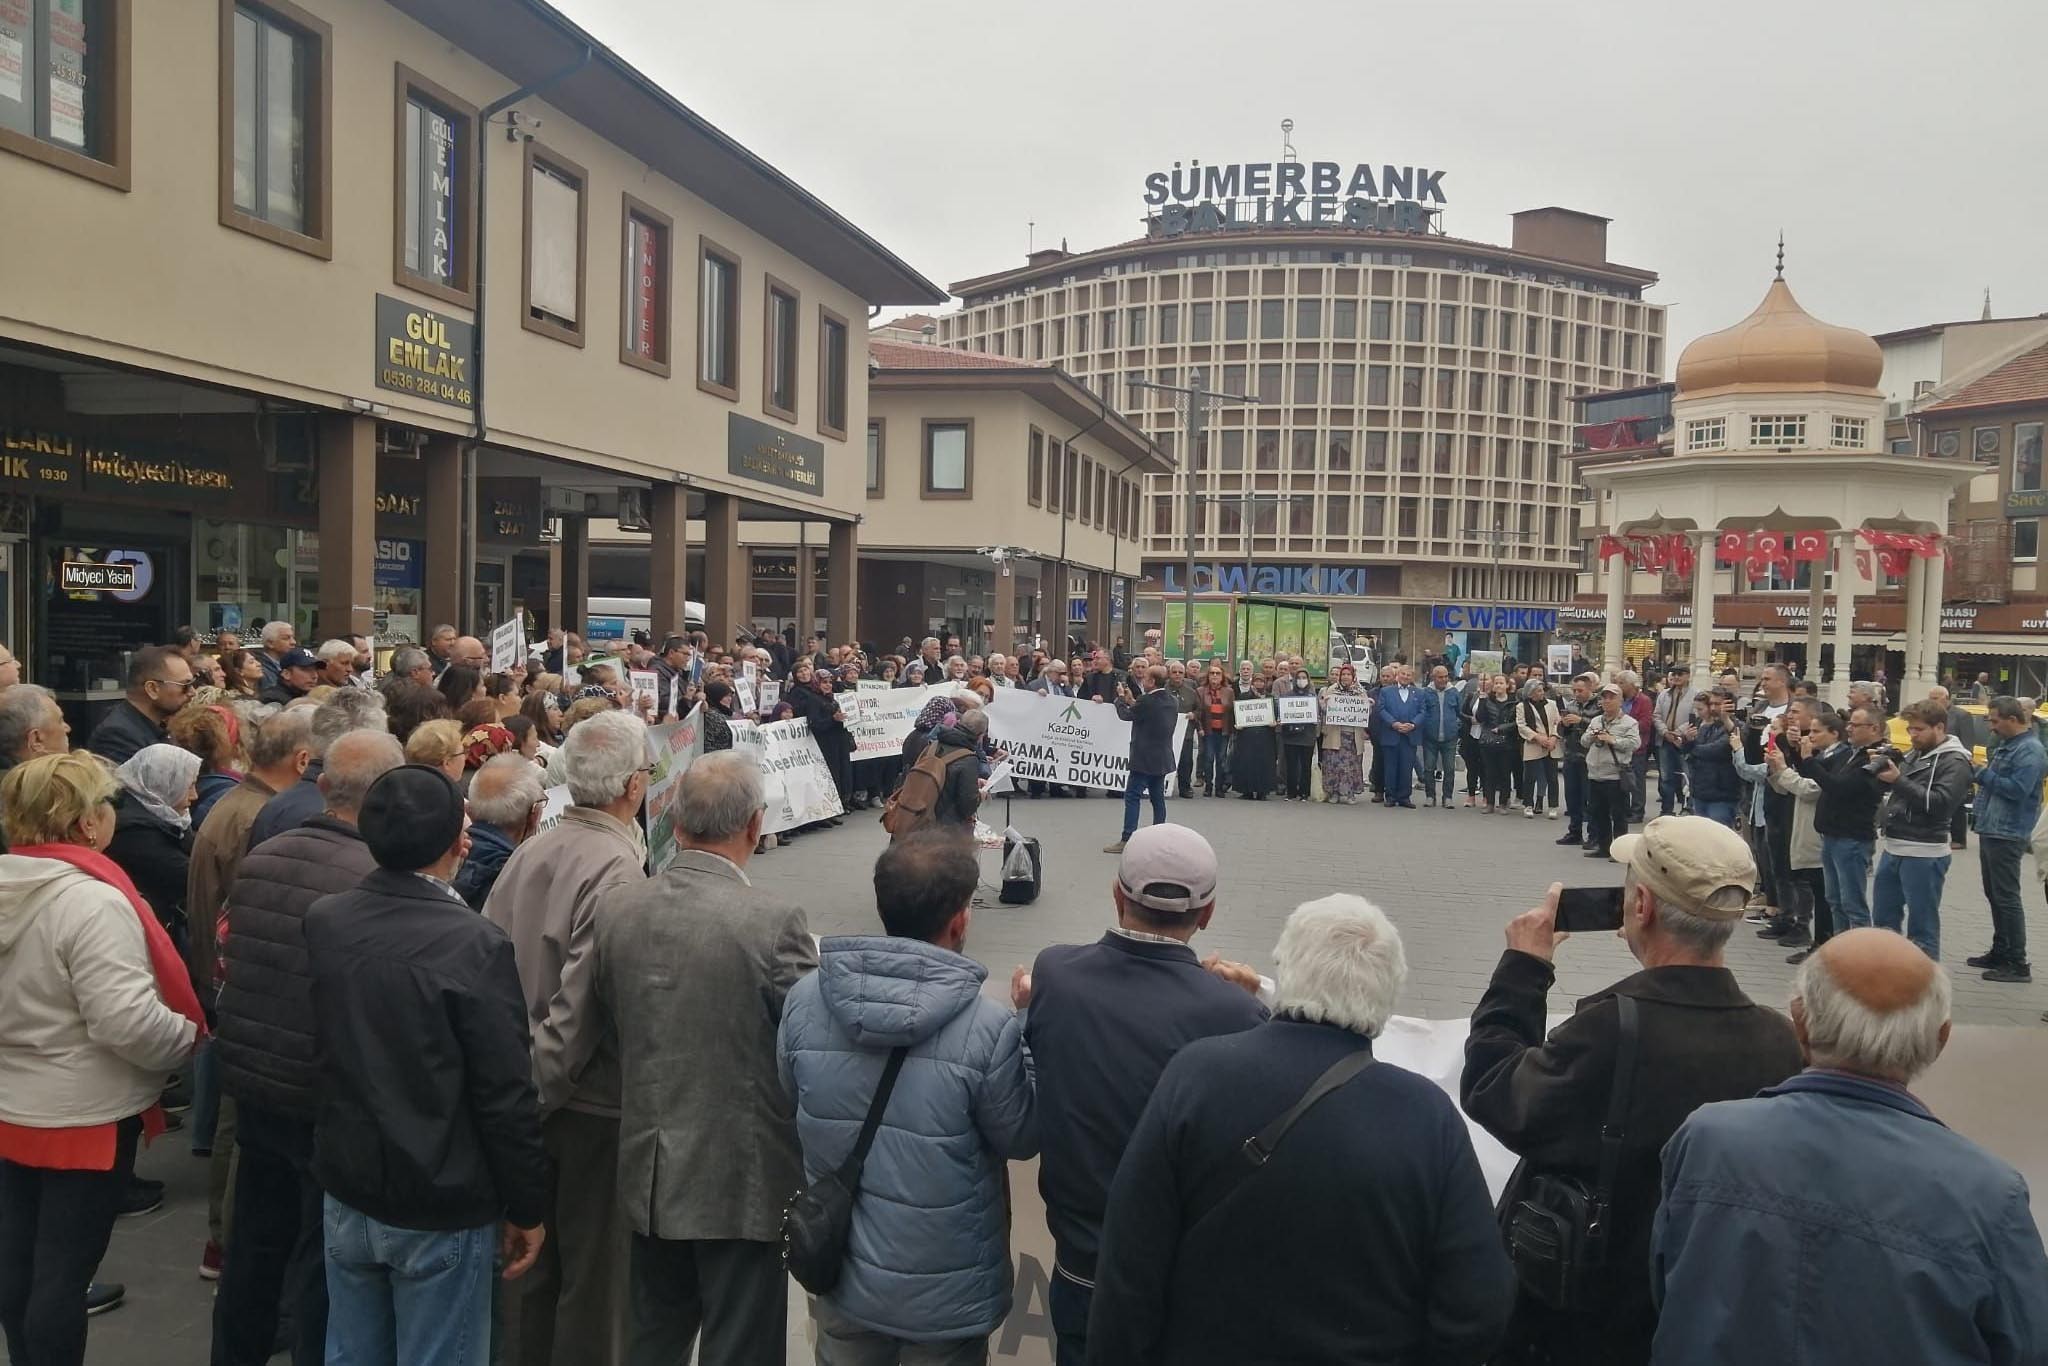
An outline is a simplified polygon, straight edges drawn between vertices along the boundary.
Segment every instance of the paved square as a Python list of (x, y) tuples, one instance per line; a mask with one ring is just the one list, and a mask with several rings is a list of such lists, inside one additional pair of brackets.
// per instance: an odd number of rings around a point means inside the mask
[[(1219, 850), (1222, 879), (1218, 913), (1195, 945), (1269, 970), (1280, 921), (1298, 903), (1339, 889), (1360, 893), (1385, 908), (1403, 932), (1411, 972), (1398, 1011), (1434, 1019), (1469, 1016), (1501, 951), (1503, 923), (1533, 903), (1551, 880), (1576, 885), (1617, 884), (1620, 870), (1554, 844), (1563, 823), (1454, 811), (1195, 798), (1170, 802), (1169, 816), (1204, 832)], [(141, 1171), (170, 1183), (164, 1210), (119, 1224), (103, 1274), (130, 1287), (127, 1306), (93, 1322), (89, 1361), (117, 1366), (204, 1366), (208, 1353), (211, 1288), (195, 1275), (204, 1232), (204, 1163), (191, 1158), (183, 1133), (171, 1135), (142, 1157)], [(1966, 1072), (1937, 1066), (1926, 1089), (1937, 1110), (1954, 1118), (1957, 1087), (1983, 1112), (1962, 1128), (2029, 1170), (2038, 1190), (2044, 1181), (2041, 1153), (2023, 1151), (2014, 1135), (2039, 1134), (2048, 1104), (2041, 1088), (2016, 1079), (2048, 1073), (2047, 983), (2005, 988), (1985, 984), (1961, 960), (1989, 944), (1989, 921), (1974, 851), (1957, 856), (1949, 878), (1943, 937), (1959, 1024), (2012, 1026), (1993, 1041), (1998, 1066)], [(990, 969), (989, 992), (1006, 991), (1010, 970), (1048, 944), (1093, 939), (1110, 923), (1113, 857), (1100, 850), (1119, 833), (1121, 805), (1100, 798), (1012, 801), (1014, 823), (1044, 844), (1046, 887), (1038, 903), (1024, 908), (991, 904), (976, 911), (968, 949)], [(870, 874), (886, 839), (872, 814), (855, 814), (839, 829), (811, 834), (750, 864), (756, 882), (803, 903), (818, 934), (878, 933)], [(1574, 938), (1562, 948), (1553, 1013), (1636, 969), (1624, 945), (1612, 936)], [(1744, 925), (1731, 943), (1730, 965), (1753, 998), (1782, 1007), (1793, 976), (1782, 951)], [(2040, 882), (2030, 864), (2024, 890), (2037, 933), (2046, 935)], [(985, 878), (993, 887), (999, 859), (984, 853)], [(984, 814), (999, 829), (1004, 813), (1000, 798)]]

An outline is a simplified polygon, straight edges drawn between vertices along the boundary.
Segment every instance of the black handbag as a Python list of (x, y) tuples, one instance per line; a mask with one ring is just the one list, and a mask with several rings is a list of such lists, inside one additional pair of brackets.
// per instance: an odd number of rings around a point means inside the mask
[(1635, 1067), (1638, 1037), (1636, 1000), (1619, 994), (1620, 1046), (1603, 1130), (1597, 1180), (1591, 1188), (1580, 1178), (1562, 1175), (1535, 1175), (1526, 1192), (1510, 1212), (1506, 1226), (1508, 1250), (1521, 1287), (1534, 1299), (1557, 1310), (1587, 1310), (1601, 1302), (1609, 1243), (1613, 1188), (1625, 1134), (1624, 1127)]
[(798, 1284), (813, 1294), (828, 1294), (839, 1281), (850, 1236), (853, 1205), (866, 1159), (908, 1049), (899, 1047), (892, 1049), (854, 1147), (842, 1164), (795, 1194), (784, 1212), (782, 1223), (784, 1265)]

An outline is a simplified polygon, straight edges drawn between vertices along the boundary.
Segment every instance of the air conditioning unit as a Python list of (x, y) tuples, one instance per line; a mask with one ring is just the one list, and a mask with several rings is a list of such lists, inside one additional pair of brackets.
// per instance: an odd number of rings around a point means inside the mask
[(417, 460), (421, 457), (426, 439), (425, 433), (414, 429), (379, 424), (378, 433), (378, 454), (395, 458)]
[(627, 531), (652, 533), (650, 490), (634, 487), (622, 487), (618, 490), (616, 519), (620, 529)]

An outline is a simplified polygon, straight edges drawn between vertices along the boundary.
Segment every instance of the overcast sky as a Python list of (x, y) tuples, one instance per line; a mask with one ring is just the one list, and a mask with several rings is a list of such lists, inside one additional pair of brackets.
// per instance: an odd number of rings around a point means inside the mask
[(1670, 306), (1671, 351), (1748, 313), (1768, 285), (1778, 229), (1786, 232), (1787, 279), (1816, 316), (1871, 332), (1977, 316), (1985, 287), (2000, 317), (2048, 312), (2048, 4), (2038, 0), (1785, 0), (1674, 7), (1634, 0), (1477, 0), (1425, 5), (1333, 0), (1187, 0), (1171, 5), (1112, 0), (757, 0), (730, 7), (656, 0), (554, 0), (563, 10), (713, 123), (775, 165), (941, 285), (1021, 264), (1033, 220), (1036, 244), (1091, 249), (1138, 235), (1143, 175), (1194, 158), (1206, 164), (1278, 160), (1281, 118), (1291, 118), (1300, 159), (1441, 167), (1450, 235), (1505, 244), (1512, 211), (1554, 203), (1611, 217), (1609, 259), (1662, 274), (1649, 297)]

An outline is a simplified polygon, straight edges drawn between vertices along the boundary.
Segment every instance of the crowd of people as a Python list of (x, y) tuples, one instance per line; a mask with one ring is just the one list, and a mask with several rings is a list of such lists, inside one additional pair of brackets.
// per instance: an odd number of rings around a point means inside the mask
[[(1993, 981), (2027, 981), (2019, 870), (2047, 769), (2026, 701), (1992, 698), (1990, 762), (1975, 766), (1943, 702), (1907, 706), (1908, 752), (1887, 751), (1875, 696), (1839, 715), (1773, 665), (1753, 693), (1581, 671), (1554, 698), (1540, 668), (1463, 678), (1390, 660), (1368, 690), (1348, 666), (1319, 688), (1291, 658), (1190, 672), (1158, 652), (969, 657), (934, 636), (894, 654), (781, 638), (636, 640), (609, 661), (556, 634), (520, 669), (493, 673), (484, 643), (444, 626), (376, 672), (368, 641), (330, 640), (309, 652), (277, 621), (252, 650), (190, 634), (134, 655), (125, 692), (78, 751), (54, 695), (0, 671), (0, 1329), (20, 1366), (82, 1362), (87, 1317), (122, 1298), (94, 1277), (119, 1217), (157, 1208), (163, 1187), (135, 1175), (136, 1147), (178, 1128), (208, 1166), (214, 1362), (506, 1362), (782, 1362), (786, 1339), (785, 1206), (805, 1183), (855, 1183), (843, 1271), (812, 1303), (821, 1366), (982, 1361), (1012, 1299), (1007, 1161), (1036, 1155), (1056, 1260), (1048, 1305), (1063, 1365), (1294, 1360), (1673, 1362), (1813, 1358), (2032, 1361), (2048, 1350), (2048, 1267), (2016, 1174), (1936, 1123), (1906, 1089), (1948, 1038), (1938, 912), (1956, 802), (1971, 790), (1996, 939), (1976, 965)], [(1287, 917), (1272, 979), (1190, 946), (1218, 911), (1219, 863), (1207, 839), (1165, 819), (1164, 786), (1311, 800), (1456, 809), (1462, 762), (1465, 810), (1570, 817), (1560, 842), (1625, 865), (1622, 936), (1644, 967), (1546, 1032), (1557, 893), (1507, 927), (1508, 948), (1474, 1017), (1458, 1100), (1372, 1053), (1407, 971), (1396, 926), (1361, 897), (1324, 897)], [(992, 757), (984, 703), (1011, 686), (1113, 703), (1132, 724), (1132, 769), (1104, 938), (1046, 950), (998, 1003), (966, 949), (979, 873), (967, 829)], [(732, 721), (807, 718), (849, 810), (916, 800), (873, 872), (879, 934), (815, 940), (801, 905), (754, 886), (748, 864), (769, 847), (760, 766), (730, 749)], [(920, 715), (899, 759), (852, 763), (839, 696), (867, 680), (964, 683)], [(678, 856), (648, 872), (649, 726), (702, 708), (705, 743), (670, 804)], [(1722, 954), (1745, 914), (1802, 955), (1789, 1019), (1744, 997)], [(1473, 1154), (1467, 1120), (1523, 1159), (1496, 1216)], [(1318, 722), (1238, 727), (1237, 700), (1315, 694)], [(1664, 813), (1636, 833), (1652, 763)], [(542, 829), (550, 788), (568, 805)]]

